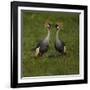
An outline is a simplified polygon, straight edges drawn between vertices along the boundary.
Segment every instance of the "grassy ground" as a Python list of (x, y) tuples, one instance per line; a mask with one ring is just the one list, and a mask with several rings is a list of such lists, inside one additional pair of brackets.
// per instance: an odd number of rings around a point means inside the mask
[[(57, 75), (61, 75), (78, 74), (79, 72), (79, 14), (72, 13), (68, 13), (46, 12), (28, 12), (22, 11), (22, 76), (26, 77), (37, 76), (44, 76)], [(47, 53), (42, 57), (40, 57), (36, 59), (33, 56), (33, 51), (32, 53), (31, 49), (34, 48), (38, 41), (42, 39), (46, 36), (47, 32), (47, 31), (44, 27), (44, 25), (45, 21), (49, 18), (52, 23), (52, 28), (50, 40), (50, 47)], [(59, 33), (60, 38), (64, 41), (67, 47), (67, 54), (65, 55), (58, 55), (58, 51), (57, 53), (54, 47), (55, 37), (55, 35), (56, 31), (54, 26), (57, 21), (62, 21), (64, 26), (62, 31)], [(52, 55), (52, 57), (48, 57), (51, 55)]]

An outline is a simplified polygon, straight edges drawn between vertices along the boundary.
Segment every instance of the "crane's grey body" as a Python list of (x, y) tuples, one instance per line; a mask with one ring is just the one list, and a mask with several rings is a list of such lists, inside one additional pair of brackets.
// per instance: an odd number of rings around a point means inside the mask
[(55, 48), (58, 52), (63, 53), (64, 53), (64, 47), (65, 45), (63, 41), (59, 40), (55, 42)]

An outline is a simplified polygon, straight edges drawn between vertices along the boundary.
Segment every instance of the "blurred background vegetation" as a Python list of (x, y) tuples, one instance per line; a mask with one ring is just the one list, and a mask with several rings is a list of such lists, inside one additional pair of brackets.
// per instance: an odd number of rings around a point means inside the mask
[[(21, 15), (22, 17), (21, 21), (22, 23), (22, 77), (42, 76), (60, 75), (64, 75), (79, 74), (79, 14), (75, 13), (56, 12), (51, 12), (29, 11), (22, 11)], [(47, 35), (47, 31), (45, 27), (44, 28), (44, 24), (47, 19), (51, 21), (52, 25), (51, 35), (50, 40), (50, 47), (47, 53), (42, 57), (34, 58), (33, 54), (35, 53), (30, 50), (35, 47), (37, 43)], [(58, 51), (57, 53), (54, 47), (55, 37), (56, 31), (55, 27), (55, 23), (58, 22), (58, 21), (63, 23), (63, 29), (64, 30), (60, 31), (59, 36), (65, 43), (67, 48), (67, 54), (65, 55), (58, 55)], [(48, 57), (51, 55), (52, 55), (52, 57)], [(56, 57), (55, 55), (56, 53)]]

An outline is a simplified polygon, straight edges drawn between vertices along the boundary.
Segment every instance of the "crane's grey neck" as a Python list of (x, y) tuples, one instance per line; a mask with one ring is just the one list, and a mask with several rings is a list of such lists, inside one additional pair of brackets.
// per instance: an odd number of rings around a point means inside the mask
[(57, 30), (56, 35), (56, 40), (58, 43), (59, 39), (59, 31), (61, 30)]
[(44, 38), (44, 42), (49, 42), (50, 34), (50, 30), (48, 30), (48, 33), (45, 39)]

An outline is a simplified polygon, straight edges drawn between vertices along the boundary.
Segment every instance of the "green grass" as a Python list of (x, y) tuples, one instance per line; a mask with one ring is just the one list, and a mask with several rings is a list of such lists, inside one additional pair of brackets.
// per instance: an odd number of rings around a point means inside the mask
[[(22, 11), (22, 75), (23, 77), (40, 76), (60, 75), (66, 75), (75, 74), (79, 74), (79, 14), (72, 13), (68, 13), (46, 12), (29, 12)], [(52, 27), (50, 41), (50, 47), (47, 53), (42, 57), (34, 58), (33, 55), (35, 53), (30, 50), (35, 47), (38, 41), (45, 37), (47, 35), (47, 31), (44, 27), (44, 25), (45, 21), (49, 18), (52, 23)], [(67, 49), (67, 54), (65, 55), (58, 55), (58, 51), (57, 53), (54, 47), (55, 37), (56, 31), (54, 26), (57, 21), (62, 21), (63, 23), (63, 30), (58, 34), (60, 34), (60, 38), (65, 42)], [(52, 57), (48, 57), (51, 55), (52, 55)]]

